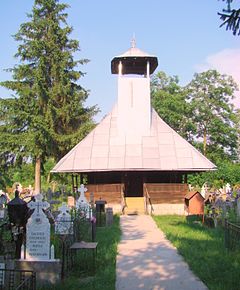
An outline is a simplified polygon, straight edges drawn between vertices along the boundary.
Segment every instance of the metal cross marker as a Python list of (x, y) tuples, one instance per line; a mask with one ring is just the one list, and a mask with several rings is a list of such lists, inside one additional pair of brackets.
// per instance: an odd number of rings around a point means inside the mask
[[(43, 214), (43, 209), (47, 209), (50, 205), (48, 202), (44, 201), (42, 201), (43, 197), (42, 194), (39, 194), (35, 196), (35, 200), (37, 201), (32, 201), (27, 205), (30, 209), (34, 209), (33, 215), (34, 213), (34, 215), (39, 214)], [(38, 210), (35, 210), (36, 209)]]

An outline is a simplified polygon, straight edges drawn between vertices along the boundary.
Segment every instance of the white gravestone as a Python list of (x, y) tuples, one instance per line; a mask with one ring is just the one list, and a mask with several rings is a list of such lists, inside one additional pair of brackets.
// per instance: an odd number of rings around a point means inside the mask
[(66, 235), (73, 234), (73, 223), (71, 220), (71, 215), (67, 212), (69, 212), (69, 207), (65, 204), (67, 203), (63, 203), (61, 207), (59, 207), (60, 213), (57, 217), (55, 221), (55, 233), (61, 235)]
[(5, 208), (7, 201), (7, 197), (3, 191), (1, 189), (0, 191), (0, 219), (4, 219), (6, 215), (6, 208)]
[(81, 212), (86, 215), (87, 218), (91, 218), (91, 208), (85, 196), (85, 192), (87, 191), (87, 187), (86, 189), (82, 183), (80, 187), (78, 190), (79, 193), (80, 191), (80, 196), (76, 203), (76, 208)]
[(29, 209), (34, 209), (34, 212), (28, 220), (26, 228), (26, 259), (33, 261), (41, 261), (50, 259), (50, 224), (43, 210), (48, 208), (50, 206), (48, 202), (42, 201), (43, 197), (41, 194), (35, 196), (36, 201), (31, 201), (28, 205)]
[(225, 190), (226, 194), (231, 194), (231, 186), (228, 182), (225, 187)]
[(206, 182), (205, 182), (202, 187), (201, 190), (201, 192), (200, 192), (204, 199), (205, 197), (206, 199), (206, 195), (208, 191), (208, 187)]

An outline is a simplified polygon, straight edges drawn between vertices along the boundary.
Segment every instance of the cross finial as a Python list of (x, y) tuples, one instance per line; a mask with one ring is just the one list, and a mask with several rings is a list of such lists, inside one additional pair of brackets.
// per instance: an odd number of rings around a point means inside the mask
[(136, 46), (136, 42), (135, 35), (134, 33), (131, 41), (131, 48), (135, 48)]
[(62, 214), (66, 214), (69, 210), (69, 208), (65, 202), (64, 201), (60, 207), (59, 206), (59, 210)]
[(87, 188), (85, 188), (84, 184), (81, 184), (79, 190), (78, 188), (78, 192), (80, 192), (81, 196), (84, 196), (84, 194), (87, 190)]
[[(44, 201), (42, 201), (43, 199), (43, 195), (41, 194), (39, 194), (35, 196), (35, 201), (32, 201), (26, 205), (30, 208), (33, 209), (34, 209), (34, 211), (33, 215), (40, 214), (40, 215), (44, 215), (43, 211), (42, 210), (42, 209), (46, 209), (50, 206), (48, 202)], [(35, 211), (35, 209), (36, 209), (38, 210)]]

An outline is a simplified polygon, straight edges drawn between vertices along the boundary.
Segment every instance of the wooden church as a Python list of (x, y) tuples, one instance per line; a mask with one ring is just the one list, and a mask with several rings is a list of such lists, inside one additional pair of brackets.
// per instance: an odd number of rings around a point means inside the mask
[(187, 174), (195, 172), (213, 170), (217, 167), (205, 157), (161, 119), (151, 106), (150, 95), (150, 75), (154, 72), (158, 65), (157, 57), (148, 54), (138, 49), (133, 41), (130, 49), (120, 56), (114, 57), (111, 63), (111, 72), (118, 75), (118, 95), (117, 102), (112, 110), (91, 132), (57, 163), (51, 172), (64, 173), (71, 173), (75, 175), (76, 187), (81, 183), (81, 176), (87, 176), (87, 186), (88, 191), (86, 195), (89, 199), (89, 194), (93, 192), (95, 200), (100, 199), (105, 200), (108, 206), (112, 207), (115, 212), (136, 213), (173, 214), (184, 214), (184, 196), (188, 193)]

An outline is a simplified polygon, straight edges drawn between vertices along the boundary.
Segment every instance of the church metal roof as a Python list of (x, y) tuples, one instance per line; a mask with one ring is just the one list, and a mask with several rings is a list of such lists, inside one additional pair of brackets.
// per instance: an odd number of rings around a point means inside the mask
[(67, 154), (57, 163), (51, 172), (87, 172), (110, 171), (181, 171), (190, 172), (214, 170), (216, 166), (185, 140), (160, 118), (154, 109), (152, 109), (151, 116), (151, 128), (148, 136), (135, 135), (121, 136), (118, 130), (117, 123), (117, 104), (110, 113), (80, 142)]
[(151, 55), (143, 51), (136, 47), (135, 46), (135, 41), (133, 41), (132, 46), (131, 48), (124, 53), (118, 56), (114, 57), (112, 61), (111, 62), (111, 70), (112, 74), (118, 74), (118, 65), (120, 61), (122, 62), (123, 66), (123, 74), (144, 74), (146, 71), (146, 63), (149, 62), (150, 66), (150, 75), (154, 72), (158, 65), (158, 61), (156, 56)]

